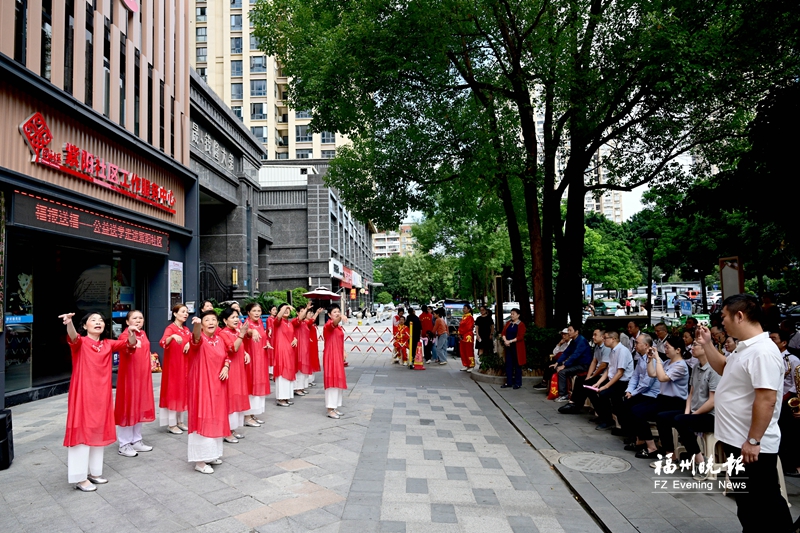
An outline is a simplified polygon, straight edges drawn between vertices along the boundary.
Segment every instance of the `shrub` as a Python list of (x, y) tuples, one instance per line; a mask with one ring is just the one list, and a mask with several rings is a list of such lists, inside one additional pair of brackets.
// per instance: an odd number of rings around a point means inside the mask
[(388, 304), (392, 302), (392, 297), (390, 293), (385, 291), (381, 291), (383, 292), (378, 293), (376, 297), (376, 302), (380, 304)]
[(560, 339), (560, 330), (555, 328), (541, 328), (532, 326), (526, 329), (525, 341), (527, 354), (526, 362), (524, 366), (526, 368), (543, 371), (550, 363), (549, 357), (552, 352), (552, 348), (556, 346)]

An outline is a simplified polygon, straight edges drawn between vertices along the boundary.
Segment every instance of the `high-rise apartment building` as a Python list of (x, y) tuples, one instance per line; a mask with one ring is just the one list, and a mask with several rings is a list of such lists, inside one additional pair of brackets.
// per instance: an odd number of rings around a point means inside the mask
[(412, 234), (411, 225), (405, 224), (395, 230), (376, 233), (372, 236), (373, 258), (384, 258), (392, 256), (406, 256), (412, 254), (416, 244), (416, 240)]
[[(621, 191), (603, 190), (601, 196), (595, 197), (594, 192), (587, 193), (585, 197), (585, 213), (596, 212), (601, 214), (612, 221), (621, 224), (624, 220), (623, 216), (622, 195)], [(585, 178), (587, 184), (605, 183), (606, 178), (605, 174), (605, 170), (602, 163), (602, 157), (608, 148), (604, 145), (592, 158), (591, 166), (587, 169)]]
[(293, 110), (287, 106), (288, 79), (276, 58), (265, 55), (259, 48), (249, 16), (256, 0), (242, 0), (210, 1), (191, 0), (190, 41), (193, 52), (191, 62), (197, 72), (247, 126), (255, 136), (263, 142), (268, 160), (283, 159), (329, 159), (335, 156), (337, 147), (344, 142), (344, 138), (333, 132), (310, 133), (309, 128), (310, 110)]

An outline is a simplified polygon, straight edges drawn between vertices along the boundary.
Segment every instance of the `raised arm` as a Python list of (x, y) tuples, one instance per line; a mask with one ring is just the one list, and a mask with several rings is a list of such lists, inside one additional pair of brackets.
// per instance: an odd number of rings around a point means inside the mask
[(58, 316), (59, 319), (62, 319), (64, 325), (66, 325), (67, 331), (69, 337), (71, 342), (75, 342), (78, 336), (78, 334), (74, 326), (72, 319), (76, 313), (67, 313)]
[(193, 328), (192, 332), (193, 338), (193, 343), (197, 344), (200, 341), (202, 329), (201, 322), (202, 322), (200, 318), (195, 316), (192, 320)]
[(701, 325), (696, 328), (695, 341), (702, 346), (703, 350), (707, 356), (709, 363), (714, 370), (718, 374), (722, 377), (727, 361), (725, 356), (717, 350), (713, 343), (709, 329), (705, 326)]

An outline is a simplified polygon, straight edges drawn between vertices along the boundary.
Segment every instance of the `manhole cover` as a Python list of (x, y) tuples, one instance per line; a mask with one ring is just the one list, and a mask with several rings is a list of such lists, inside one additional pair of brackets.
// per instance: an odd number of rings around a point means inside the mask
[(616, 474), (624, 472), (631, 468), (631, 464), (622, 459), (615, 457), (606, 455), (590, 453), (575, 453), (563, 455), (559, 459), (559, 463), (569, 468), (583, 472), (603, 474)]

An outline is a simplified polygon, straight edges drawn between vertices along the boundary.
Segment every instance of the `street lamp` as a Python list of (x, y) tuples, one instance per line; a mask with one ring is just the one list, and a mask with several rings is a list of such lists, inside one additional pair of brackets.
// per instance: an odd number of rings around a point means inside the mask
[(649, 229), (641, 235), (648, 258), (647, 298), (647, 322), (648, 326), (652, 324), (652, 288), (653, 282), (652, 277), (654, 252), (658, 242), (658, 236), (651, 230)]
[(509, 296), (508, 300), (509, 304), (512, 300), (512, 298), (511, 287), (513, 282), (513, 278), (511, 277), (505, 278), (508, 285)]
[(661, 293), (662, 297), (662, 308), (663, 306), (662, 312), (666, 312), (666, 302), (665, 293), (663, 287), (663, 281), (664, 273), (661, 273), (660, 276)]

